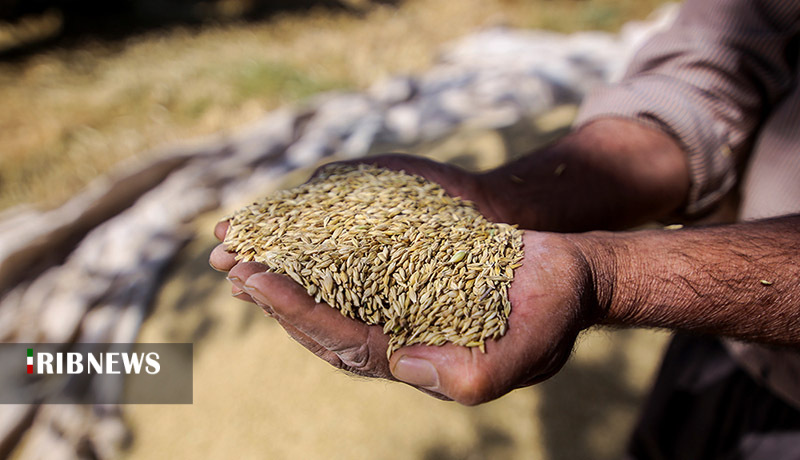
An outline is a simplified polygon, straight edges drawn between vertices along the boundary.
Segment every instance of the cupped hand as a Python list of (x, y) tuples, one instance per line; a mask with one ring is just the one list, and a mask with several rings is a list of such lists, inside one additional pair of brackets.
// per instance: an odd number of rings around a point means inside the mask
[[(506, 336), (486, 342), (486, 351), (449, 344), (440, 347), (416, 345), (399, 349), (387, 360), (388, 337), (379, 326), (372, 326), (347, 318), (326, 304), (315, 302), (302, 287), (286, 276), (268, 273), (264, 265), (252, 262), (237, 264), (232, 254), (218, 246), (211, 255), (211, 264), (219, 270), (228, 270), (234, 295), (257, 304), (284, 327), (289, 335), (316, 355), (334, 366), (360, 375), (402, 381), (436, 397), (473, 405), (494, 399), (512, 390), (545, 380), (557, 372), (569, 356), (577, 335), (587, 322), (592, 305), (591, 277), (586, 258), (567, 236), (546, 233), (524, 232), (525, 253), (522, 266), (517, 269), (509, 291), (512, 307)], [(223, 239), (228, 223), (222, 222), (215, 229), (216, 237)]]

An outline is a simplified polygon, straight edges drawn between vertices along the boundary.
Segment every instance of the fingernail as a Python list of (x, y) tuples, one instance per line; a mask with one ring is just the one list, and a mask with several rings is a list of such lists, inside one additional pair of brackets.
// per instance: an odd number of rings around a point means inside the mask
[(257, 304), (262, 307), (267, 307), (272, 308), (272, 305), (268, 297), (262, 292), (253, 286), (245, 284), (243, 287), (244, 289)]
[(437, 370), (430, 362), (422, 359), (409, 357), (404, 357), (400, 358), (394, 367), (393, 372), (395, 377), (407, 383), (423, 387), (430, 390), (436, 390), (439, 386), (439, 379)]
[(226, 279), (230, 282), (234, 283), (235, 284), (241, 284), (241, 279), (235, 276), (226, 276)]

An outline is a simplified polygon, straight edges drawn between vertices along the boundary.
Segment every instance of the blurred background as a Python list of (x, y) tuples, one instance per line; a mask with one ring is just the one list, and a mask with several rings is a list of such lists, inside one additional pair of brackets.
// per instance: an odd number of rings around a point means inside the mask
[[(295, 110), (322, 93), (361, 92), (392, 76), (425, 74), (447, 43), (486, 28), (541, 29), (566, 34), (593, 29), (615, 34), (628, 21), (645, 19), (664, 2), (653, 0), (487, 0), (437, 1), (301, 0), (119, 0), (0, 0), (0, 219), (12, 219), (24, 209), (55, 210), (99, 178), (160, 159), (165, 146), (188, 143), (200, 145), (229, 137), (278, 110)], [(437, 401), (402, 385), (356, 379), (333, 370), (294, 343), (256, 307), (231, 299), (225, 276), (208, 268), (207, 257), (215, 242), (211, 234), (214, 223), (234, 208), (208, 206), (186, 226), (191, 231), (142, 300), (146, 307), (133, 335), (141, 342), (192, 342), (194, 346), (194, 404), (190, 406), (130, 405), (116, 411), (125, 428), (104, 448), (87, 444), (80, 434), (49, 434), (47, 439), (62, 436), (72, 448), (57, 443), (61, 458), (280, 458), (495, 459), (618, 459), (659, 360), (667, 335), (658, 332), (597, 330), (584, 334), (570, 363), (552, 380), (474, 409)], [(437, 139), (408, 145), (406, 150), (475, 169), (490, 168), (566, 133), (575, 111), (575, 103), (559, 105), (510, 130), (464, 128)], [(49, 458), (33, 428), (69, 410), (52, 405), (47, 419), (35, 408), (2, 435), (0, 454), (17, 458)], [(303, 182), (317, 161), (282, 170), (259, 193)], [(11, 291), (27, 281), (16, 279), (2, 292), (8, 305)]]

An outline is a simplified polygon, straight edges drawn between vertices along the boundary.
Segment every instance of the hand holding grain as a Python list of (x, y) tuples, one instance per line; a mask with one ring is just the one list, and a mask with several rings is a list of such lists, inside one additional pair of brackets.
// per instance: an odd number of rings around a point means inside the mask
[[(316, 300), (301, 286), (285, 276), (266, 272), (267, 266), (254, 262), (239, 263), (220, 245), (212, 254), (210, 263), (219, 269), (228, 271), (237, 297), (257, 303), (280, 323), (295, 340), (334, 366), (362, 375), (402, 380), (432, 394), (471, 405), (496, 398), (515, 388), (540, 381), (555, 373), (566, 359), (582, 323), (584, 296), (579, 292), (586, 284), (585, 267), (577, 250), (568, 240), (557, 236), (525, 232), (526, 262), (519, 269), (509, 292), (513, 307), (508, 322), (508, 332), (502, 339), (485, 342), (485, 354), (478, 349), (446, 344), (442, 346), (413, 346), (400, 348), (387, 361), (386, 352), (390, 342), (382, 327), (347, 318), (329, 306)], [(450, 167), (426, 161), (411, 161), (421, 169), (429, 162), (433, 167), (427, 176), (438, 174), (446, 176)], [(452, 189), (462, 186), (459, 195), (467, 196), (476, 189), (469, 186), (469, 181), (456, 182)], [(227, 223), (220, 223), (214, 233), (222, 240), (228, 229)], [(389, 161), (403, 163), (403, 157), (392, 156)], [(402, 164), (403, 169), (414, 169)]]

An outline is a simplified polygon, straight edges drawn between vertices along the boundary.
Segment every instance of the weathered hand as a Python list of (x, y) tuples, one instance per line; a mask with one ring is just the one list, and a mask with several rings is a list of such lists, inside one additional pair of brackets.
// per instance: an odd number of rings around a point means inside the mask
[[(518, 268), (509, 292), (512, 307), (507, 334), (499, 340), (487, 342), (485, 354), (478, 349), (447, 345), (439, 347), (418, 345), (402, 348), (386, 359), (388, 339), (379, 326), (371, 326), (346, 318), (328, 305), (315, 303), (300, 286), (287, 277), (266, 272), (263, 265), (253, 262), (236, 264), (232, 254), (225, 252), (220, 244), (212, 253), (211, 262), (217, 269), (228, 270), (236, 297), (255, 302), (278, 321), (295, 340), (332, 365), (361, 375), (404, 381), (432, 395), (472, 405), (494, 399), (516, 388), (537, 383), (556, 373), (567, 359), (579, 331), (588, 325), (593, 301), (589, 268), (580, 252), (568, 237), (552, 234), (526, 232), (524, 236), (525, 254), (522, 267)], [(220, 223), (215, 230), (217, 237), (223, 239), (228, 223)]]

